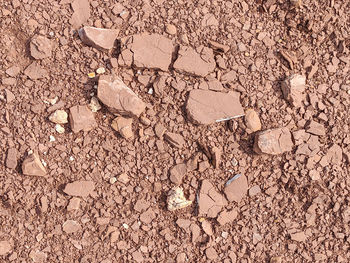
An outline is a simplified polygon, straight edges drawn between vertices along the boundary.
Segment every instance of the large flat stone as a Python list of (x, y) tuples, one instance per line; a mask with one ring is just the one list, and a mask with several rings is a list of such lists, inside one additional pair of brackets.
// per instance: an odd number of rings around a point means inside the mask
[(119, 30), (115, 29), (108, 29), (98, 28), (87, 26), (85, 26), (79, 30), (79, 35), (84, 44), (88, 45), (101, 50), (109, 50), (113, 48), (114, 46), (115, 41), (119, 33)]

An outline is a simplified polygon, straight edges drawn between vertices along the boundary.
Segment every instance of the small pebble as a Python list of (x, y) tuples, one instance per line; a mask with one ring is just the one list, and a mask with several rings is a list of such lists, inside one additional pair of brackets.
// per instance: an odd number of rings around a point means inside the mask
[(111, 183), (109, 184), (114, 184), (117, 180), (117, 178), (115, 177), (111, 177), (109, 181)]
[(96, 72), (98, 74), (104, 74), (106, 71), (104, 67), (101, 67), (97, 69)]
[(61, 133), (59, 134), (63, 134), (65, 131), (64, 126), (63, 128), (60, 124), (56, 124), (55, 127), (56, 132)]
[(165, 30), (168, 34), (173, 35), (175, 35), (177, 32), (176, 26), (175, 26), (171, 24), (167, 24), (165, 28)]
[(56, 141), (55, 137), (51, 135), (49, 136), (50, 138), (50, 142), (52, 142)]
[(126, 230), (127, 229), (129, 228), (128, 224), (124, 223), (123, 222), (123, 226)]

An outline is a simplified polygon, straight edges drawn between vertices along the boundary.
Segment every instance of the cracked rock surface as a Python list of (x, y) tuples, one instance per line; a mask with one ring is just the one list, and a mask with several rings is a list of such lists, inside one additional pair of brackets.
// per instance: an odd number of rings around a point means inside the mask
[(284, 128), (279, 128), (266, 130), (256, 134), (255, 138), (254, 147), (254, 151), (258, 153), (264, 153), (268, 154), (275, 155), (281, 154), (285, 152), (291, 151), (294, 144), (292, 140), (291, 134), (288, 128), (282, 127)]

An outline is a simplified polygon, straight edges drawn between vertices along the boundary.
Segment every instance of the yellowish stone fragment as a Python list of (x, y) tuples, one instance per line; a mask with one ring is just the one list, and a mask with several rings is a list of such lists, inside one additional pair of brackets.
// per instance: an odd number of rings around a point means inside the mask
[(192, 201), (187, 200), (184, 196), (182, 188), (178, 187), (175, 187), (169, 191), (167, 200), (168, 208), (169, 211), (172, 211), (184, 208), (192, 204)]

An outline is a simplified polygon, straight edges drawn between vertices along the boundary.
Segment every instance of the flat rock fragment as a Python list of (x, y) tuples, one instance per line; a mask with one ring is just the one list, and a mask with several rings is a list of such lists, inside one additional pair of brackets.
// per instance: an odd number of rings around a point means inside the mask
[(6, 240), (2, 240), (1, 242), (0, 240), (0, 256), (3, 256), (7, 254), (12, 250), (12, 246), (10, 242), (11, 241)]
[(302, 103), (305, 99), (306, 77), (302, 75), (294, 74), (293, 74), (283, 81), (281, 86), (284, 98), (293, 106), (296, 107), (301, 107)]
[(245, 121), (247, 128), (247, 133), (250, 134), (255, 132), (261, 130), (261, 122), (258, 114), (252, 109), (248, 109), (245, 113)]
[(171, 63), (172, 55), (174, 48), (173, 44), (171, 40), (161, 35), (157, 34), (141, 34), (132, 36), (131, 43), (127, 45), (129, 49), (133, 54), (133, 65), (138, 68), (159, 69), (163, 71), (168, 71), (169, 66)]
[(306, 126), (306, 132), (309, 133), (319, 136), (323, 136), (326, 135), (326, 131), (324, 125), (321, 124), (317, 122), (312, 120)]
[(176, 185), (180, 185), (182, 182), (182, 180), (187, 171), (187, 166), (185, 163), (181, 163), (172, 167), (169, 172), (170, 174), (170, 181)]
[(62, 226), (63, 231), (68, 234), (71, 234), (77, 232), (81, 230), (81, 225), (77, 222), (73, 220), (67, 220), (67, 222), (66, 220)]
[(49, 120), (54, 123), (59, 124), (64, 124), (68, 123), (68, 114), (63, 110), (57, 110), (49, 116)]
[(206, 179), (202, 181), (202, 183), (198, 197), (198, 202), (199, 208), (198, 212), (199, 216), (205, 216), (211, 218), (216, 218), (218, 214), (222, 209), (223, 207), (227, 205), (227, 201), (224, 196), (217, 192), (213, 185), (207, 180)]
[(239, 117), (244, 116), (244, 111), (241, 105), (239, 98), (239, 93), (231, 91), (227, 93), (224, 93), (206, 90), (192, 90), (189, 94), (186, 105), (186, 111), (188, 118), (197, 124), (205, 125), (227, 120)]
[(228, 223), (230, 223), (234, 221), (237, 217), (238, 216), (238, 212), (235, 210), (227, 211), (225, 210), (221, 212), (217, 218), (218, 223), (222, 226)]
[(134, 134), (132, 130), (132, 125), (133, 119), (131, 118), (118, 117), (113, 120), (111, 125), (113, 129), (120, 133), (120, 135), (126, 139), (130, 139), (133, 138)]
[(76, 133), (82, 131), (86, 132), (91, 130), (97, 127), (97, 123), (95, 119), (94, 115), (90, 109), (85, 105), (78, 105), (70, 108), (70, 112), (69, 116), (70, 120), (70, 125), (73, 132)]
[(79, 35), (79, 36), (84, 44), (88, 45), (101, 50), (109, 50), (113, 48), (119, 33), (119, 30), (115, 29), (109, 29), (99, 28), (88, 26), (84, 26), (78, 31)]
[(37, 62), (33, 62), (24, 70), (24, 74), (30, 78), (30, 79), (35, 80), (45, 78), (48, 74), (47, 70), (41, 67)]
[(192, 203), (192, 201), (187, 200), (184, 196), (182, 188), (178, 187), (175, 187), (169, 191), (167, 199), (167, 206), (169, 211), (172, 211), (184, 208), (191, 205)]
[(121, 79), (115, 76), (109, 75), (99, 77), (97, 95), (100, 101), (109, 108), (112, 113), (117, 113), (123, 115), (127, 115), (139, 117), (141, 113), (145, 110), (145, 103), (129, 88), (125, 85)]
[(178, 57), (174, 63), (174, 69), (181, 73), (186, 73), (192, 75), (203, 77), (207, 76), (210, 73), (214, 71), (216, 64), (214, 57), (213, 51), (206, 47), (202, 48), (199, 53), (194, 49), (190, 47), (181, 46), (178, 55)]
[(228, 200), (232, 202), (233, 201), (239, 203), (242, 199), (247, 193), (248, 188), (248, 184), (247, 179), (245, 175), (237, 174), (225, 184), (224, 192)]
[(167, 131), (164, 135), (164, 139), (170, 144), (175, 147), (180, 148), (182, 148), (185, 143), (185, 141), (183, 137), (179, 134), (168, 132)]
[(11, 169), (15, 169), (17, 166), (18, 158), (18, 154), (16, 148), (9, 148), (7, 152), (6, 161), (6, 167)]
[(32, 153), (34, 154), (31, 154), (23, 161), (22, 166), (22, 171), (24, 175), (35, 176), (45, 176), (46, 174), (46, 170), (41, 161), (38, 154), (36, 153)]
[(257, 153), (263, 153), (267, 154), (276, 155), (281, 154), (285, 152), (291, 151), (294, 144), (293, 143), (289, 129), (284, 127), (285, 128), (279, 128), (266, 130), (258, 133), (255, 137), (254, 146), (254, 151)]
[(63, 191), (67, 194), (71, 196), (82, 197), (86, 197), (93, 193), (95, 186), (93, 181), (74, 181), (76, 182), (69, 183), (66, 185)]
[(33, 37), (30, 43), (30, 50), (31, 56), (35, 59), (43, 59), (49, 57), (51, 57), (52, 53), (52, 48), (53, 48), (51, 40), (43, 36), (38, 35), (34, 37)]
[(73, 10), (73, 14), (70, 20), (70, 22), (74, 28), (78, 28), (79, 27), (87, 21), (90, 17), (90, 4), (89, 0), (74, 0), (71, 5)]

